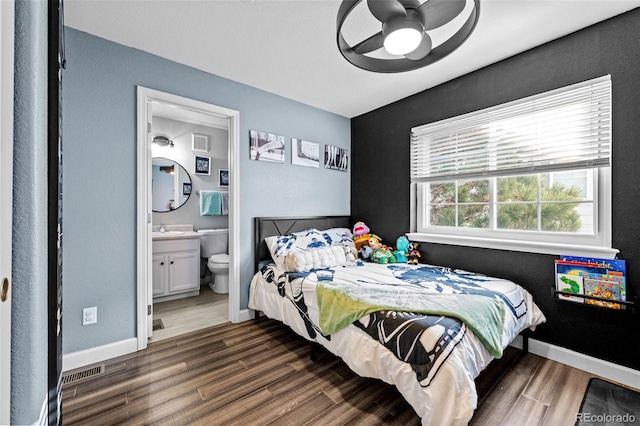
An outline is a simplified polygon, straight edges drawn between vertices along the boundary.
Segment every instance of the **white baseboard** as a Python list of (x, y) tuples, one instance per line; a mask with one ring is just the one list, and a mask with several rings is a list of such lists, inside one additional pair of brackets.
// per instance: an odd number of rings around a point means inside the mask
[[(570, 366), (621, 384), (637, 389), (640, 382), (640, 371), (599, 359), (571, 350), (533, 339), (529, 339), (529, 352), (536, 355)], [(137, 351), (137, 338), (132, 338), (121, 341), (63, 355), (63, 372), (72, 370)], [(254, 319), (254, 311), (250, 309), (244, 309), (239, 312), (239, 322), (248, 321)], [(522, 336), (517, 336), (511, 345), (522, 350)]]
[(244, 309), (239, 312), (239, 315), (238, 322), (242, 322), (247, 321), (254, 319), (254, 310), (248, 309)]
[[(570, 366), (618, 383), (634, 388), (638, 389), (640, 382), (640, 371), (606, 361), (564, 348), (533, 339), (529, 339), (529, 352), (536, 355)], [(522, 350), (522, 336), (518, 336), (511, 345)]]
[(62, 355), (62, 370), (65, 372), (110, 359), (137, 351), (138, 347), (138, 343), (137, 338), (131, 338), (120, 341), (101, 346)]

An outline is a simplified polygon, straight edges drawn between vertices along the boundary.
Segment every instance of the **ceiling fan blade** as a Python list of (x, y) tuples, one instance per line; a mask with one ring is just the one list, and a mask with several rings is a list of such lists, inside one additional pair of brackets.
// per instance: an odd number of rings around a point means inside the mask
[(421, 5), (416, 11), (426, 31), (432, 30), (448, 23), (461, 13), (464, 9), (466, 4), (466, 0), (429, 0)]
[(382, 32), (380, 32), (370, 37), (355, 45), (352, 49), (355, 53), (360, 54), (364, 54), (372, 52), (379, 49), (383, 47), (384, 38), (383, 37)]
[(432, 41), (430, 36), (426, 33), (427, 32), (423, 33), (423, 37), (421, 42), (415, 50), (411, 52), (404, 55), (407, 58), (413, 60), (419, 60), (427, 56), (431, 52), (432, 48)]
[(396, 0), (367, 0), (367, 5), (370, 11), (374, 17), (378, 20), (383, 23), (387, 22), (390, 18), (402, 17), (406, 16), (406, 11), (403, 5)]

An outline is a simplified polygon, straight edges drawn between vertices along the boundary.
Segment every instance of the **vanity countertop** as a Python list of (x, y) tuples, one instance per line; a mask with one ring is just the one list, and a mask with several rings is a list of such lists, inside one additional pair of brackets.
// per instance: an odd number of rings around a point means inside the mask
[(195, 238), (200, 238), (201, 235), (194, 231), (174, 231), (158, 232), (154, 231), (152, 234), (152, 238), (154, 241), (161, 240), (186, 239)]

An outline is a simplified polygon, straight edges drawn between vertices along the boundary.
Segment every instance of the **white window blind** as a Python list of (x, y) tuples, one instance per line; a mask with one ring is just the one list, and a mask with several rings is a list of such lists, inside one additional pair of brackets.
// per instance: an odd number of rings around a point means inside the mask
[(452, 179), (511, 175), (610, 166), (611, 126), (611, 79), (608, 75), (602, 77), (464, 115), (416, 127), (411, 130), (411, 182), (425, 182)]

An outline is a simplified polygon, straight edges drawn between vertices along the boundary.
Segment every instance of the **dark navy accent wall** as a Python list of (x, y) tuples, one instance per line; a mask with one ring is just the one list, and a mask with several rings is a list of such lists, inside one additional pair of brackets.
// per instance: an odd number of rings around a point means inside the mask
[[(351, 212), (354, 221), (362, 220), (385, 241), (393, 245), (396, 238), (410, 229), (409, 136), (413, 127), (507, 102), (608, 74), (612, 75), (613, 99), (612, 204), (612, 244), (627, 261), (628, 296), (640, 295), (640, 223), (638, 211), (640, 188), (640, 8), (626, 13), (407, 98), (352, 119), (352, 137)], [(632, 314), (555, 301), (550, 292), (554, 284), (553, 261), (556, 256), (423, 243), (421, 247), (423, 254), (422, 261), (480, 272), (514, 280), (530, 291), (547, 317), (548, 322), (536, 331), (534, 338), (552, 344), (632, 368), (640, 369), (640, 314)]]

